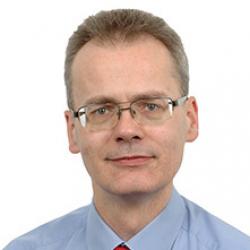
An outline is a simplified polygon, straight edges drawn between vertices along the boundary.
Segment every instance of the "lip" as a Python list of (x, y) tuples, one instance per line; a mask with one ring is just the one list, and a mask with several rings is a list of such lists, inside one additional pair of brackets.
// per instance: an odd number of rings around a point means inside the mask
[(131, 155), (129, 156), (125, 156), (119, 157), (108, 159), (110, 161), (116, 164), (123, 166), (139, 166), (144, 165), (156, 157), (152, 156), (138, 155)]

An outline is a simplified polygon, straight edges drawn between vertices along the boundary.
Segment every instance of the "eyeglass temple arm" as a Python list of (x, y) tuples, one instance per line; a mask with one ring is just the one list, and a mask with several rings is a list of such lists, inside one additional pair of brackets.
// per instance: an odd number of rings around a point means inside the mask
[(183, 104), (188, 98), (188, 96), (184, 96), (178, 99), (173, 101), (173, 106), (175, 107)]
[[(79, 118), (80, 114), (80, 113), (75, 111), (71, 110), (72, 113), (74, 118)], [(84, 111), (81, 111), (81, 116), (82, 114), (86, 114), (85, 113)]]

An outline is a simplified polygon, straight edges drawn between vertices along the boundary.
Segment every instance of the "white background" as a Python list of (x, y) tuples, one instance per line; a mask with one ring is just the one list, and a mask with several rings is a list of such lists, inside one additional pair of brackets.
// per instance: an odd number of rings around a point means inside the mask
[(90, 202), (92, 194), (90, 181), (84, 169), (79, 155), (71, 155), (68, 150), (66, 131), (63, 112), (66, 108), (65, 92), (63, 78), (63, 65), (65, 48), (69, 37), (84, 18), (102, 9), (121, 8), (140, 8), (151, 12), (164, 18), (181, 36), (190, 62), (191, 87), (190, 94), (196, 96), (199, 104), (200, 126), (200, 135), (198, 141), (187, 145), (183, 165), (174, 183), (179, 192), (208, 210), (246, 233), (250, 235), (250, 156), (249, 152), (250, 130), (249, 94), (250, 76), (250, 8), (247, 1), (240, 0), (234, 1), (219, 0), (202, 1), (198, 0), (150, 1), (82, 1), (72, 0), (68, 1), (50, 0), (37, 1), (29, 0), (9, 0), (0, 2), (0, 177), (0, 248), (17, 236), (26, 232), (41, 224)]

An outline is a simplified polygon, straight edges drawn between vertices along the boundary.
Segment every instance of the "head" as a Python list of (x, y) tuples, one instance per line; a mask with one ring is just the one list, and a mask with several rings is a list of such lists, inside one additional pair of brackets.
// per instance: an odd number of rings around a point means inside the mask
[(69, 148), (72, 153), (81, 153), (85, 165), (92, 179), (95, 196), (106, 194), (118, 195), (137, 194), (151, 194), (169, 188), (172, 184), (173, 179), (180, 166), (185, 142), (193, 141), (197, 136), (198, 121), (196, 100), (191, 96), (182, 105), (175, 107), (171, 118), (157, 123), (140, 123), (133, 118), (133, 113), (128, 110), (129, 105), (140, 98), (146, 98), (168, 96), (175, 100), (188, 94), (188, 62), (179, 36), (160, 18), (138, 10), (114, 10), (99, 13), (85, 20), (69, 40), (65, 65), (65, 80), (67, 88), (68, 104), (71, 110), (77, 111), (80, 106), (92, 103), (123, 103), (118, 106), (123, 110), (113, 127), (108, 128), (94, 129), (90, 127), (83, 127), (78, 119), (74, 118), (69, 110), (65, 112), (68, 130)]

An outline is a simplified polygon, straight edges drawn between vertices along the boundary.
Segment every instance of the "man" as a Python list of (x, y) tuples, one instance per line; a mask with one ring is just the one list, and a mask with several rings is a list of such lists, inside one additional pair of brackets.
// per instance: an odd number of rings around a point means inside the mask
[(69, 148), (72, 153), (80, 153), (92, 181), (94, 194), (93, 203), (40, 227), (10, 243), (4, 250), (40, 249), (45, 250), (72, 250), (79, 249), (100, 250), (124, 249), (139, 250), (193, 249), (206, 250), (218, 249), (225, 250), (250, 250), (250, 238), (221, 221), (193, 203), (180, 196), (173, 186), (173, 179), (181, 164), (185, 142), (192, 142), (198, 137), (198, 111), (195, 97), (188, 97), (188, 62), (180, 38), (162, 19), (138, 10), (114, 10), (99, 13), (86, 19), (70, 39), (67, 50), (65, 66), (65, 74), (69, 111), (65, 112), (68, 132)]

